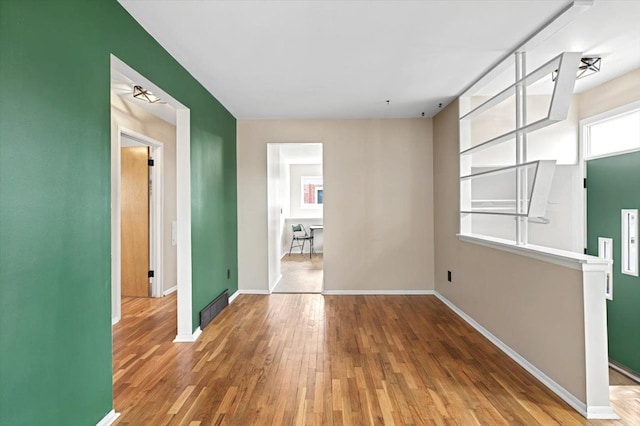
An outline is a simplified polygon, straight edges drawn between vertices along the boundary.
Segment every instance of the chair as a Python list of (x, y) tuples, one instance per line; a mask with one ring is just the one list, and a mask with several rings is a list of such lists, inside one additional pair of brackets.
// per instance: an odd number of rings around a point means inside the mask
[(292, 225), (293, 235), (290, 248), (289, 255), (291, 255), (291, 252), (294, 247), (294, 242), (296, 248), (299, 247), (301, 248), (301, 254), (303, 253), (305, 242), (309, 240), (310, 248), (310, 257), (312, 253), (313, 243), (313, 236), (308, 234), (303, 224)]

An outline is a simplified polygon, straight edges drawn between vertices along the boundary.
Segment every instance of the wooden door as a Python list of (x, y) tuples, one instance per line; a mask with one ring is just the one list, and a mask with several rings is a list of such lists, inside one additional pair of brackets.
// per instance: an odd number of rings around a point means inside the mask
[(150, 288), (149, 283), (149, 181), (149, 147), (122, 147), (121, 152), (121, 290), (122, 296), (148, 297)]

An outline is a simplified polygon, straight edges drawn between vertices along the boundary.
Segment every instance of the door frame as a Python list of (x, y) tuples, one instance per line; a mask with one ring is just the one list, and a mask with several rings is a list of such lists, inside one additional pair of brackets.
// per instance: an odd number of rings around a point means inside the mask
[[(635, 148), (594, 156), (588, 155), (589, 151), (589, 138), (590, 134), (588, 128), (595, 124), (612, 119), (618, 116), (640, 109), (640, 101), (635, 101), (630, 103), (614, 108), (583, 119), (579, 121), (579, 160), (580, 168), (583, 179), (587, 179), (587, 161), (594, 160), (614, 156), (622, 155), (635, 152), (640, 151), (640, 148)], [(583, 244), (585, 251), (587, 247), (588, 235), (587, 219), (588, 217), (587, 202), (587, 189), (585, 184), (582, 194), (583, 228)], [(630, 378), (637, 381), (638, 377), (617, 365), (608, 358), (608, 349), (607, 352), (607, 362), (609, 367)], [(606, 330), (607, 336), (604, 341), (608, 342), (608, 335), (609, 325), (606, 323)]]
[[(280, 262), (287, 252), (282, 253), (283, 246), (282, 241), (283, 226), (285, 221), (282, 215), (282, 208), (280, 208), (280, 213), (278, 222), (276, 235), (278, 236), (274, 242), (272, 225), (274, 212), (270, 209), (272, 200), (270, 170), (273, 160), (271, 148), (277, 147), (279, 156), (279, 147), (286, 145), (320, 145), (322, 153), (321, 160), (323, 180), (325, 175), (325, 146), (324, 142), (296, 142), (266, 142), (266, 149), (267, 153), (266, 176), (267, 186), (266, 190), (267, 210), (267, 221), (266, 225), (267, 233), (267, 294), (271, 294), (282, 278), (280, 267)], [(325, 268), (323, 265), (323, 275), (321, 285), (320, 294), (324, 294), (325, 284)], [(326, 198), (323, 198), (323, 224), (326, 217), (326, 213), (324, 209)], [(323, 257), (326, 250), (326, 241), (323, 233)], [(273, 270), (272, 260), (279, 259), (275, 263), (275, 270)], [(276, 280), (271, 280), (272, 275), (276, 276)]]
[[(177, 265), (177, 335), (173, 342), (194, 342), (201, 332), (199, 328), (193, 329), (192, 316), (192, 259), (191, 236), (191, 173), (190, 150), (190, 109), (178, 101), (162, 89), (111, 53), (110, 58), (111, 69), (117, 71), (130, 80), (135, 82), (152, 91), (175, 110), (176, 116), (176, 219)], [(111, 174), (112, 182), (116, 175), (114, 164), (119, 153), (112, 137), (111, 150)], [(120, 321), (121, 311), (116, 311), (115, 299), (112, 303), (112, 322)], [(113, 279), (119, 274), (113, 273), (116, 265), (112, 253), (112, 297), (115, 297)], [(114, 211), (115, 192), (112, 187), (112, 228), (115, 220)], [(115, 247), (112, 230), (112, 252)]]
[[(587, 179), (587, 169), (586, 165), (587, 161), (635, 152), (640, 150), (640, 148), (635, 148), (628, 150), (619, 151), (596, 156), (589, 156), (589, 133), (588, 128), (593, 125), (601, 122), (606, 121), (635, 110), (640, 109), (640, 101), (636, 101), (611, 109), (583, 119), (579, 121), (579, 162), (582, 179)], [(585, 187), (582, 192), (582, 196), (583, 228), (582, 236), (583, 240), (583, 246), (586, 250), (587, 238), (587, 192)]]
[[(163, 144), (159, 141), (124, 127), (118, 125), (117, 142), (117, 148), (121, 153), (123, 135), (128, 137), (149, 147), (149, 158), (154, 160), (154, 165), (151, 169), (149, 175), (151, 190), (149, 194), (149, 268), (154, 271), (154, 277), (150, 279), (151, 286), (150, 297), (163, 297), (163, 274), (162, 265), (164, 240), (162, 230), (163, 218), (163, 204), (164, 200), (163, 193), (164, 184), (163, 161)], [(112, 250), (112, 255), (117, 268), (121, 269), (121, 194), (122, 190), (121, 169), (121, 156), (118, 156), (115, 167), (118, 172), (116, 176), (115, 185), (116, 198), (112, 214), (116, 215), (114, 234), (117, 240)], [(116, 292), (117, 304), (121, 304), (121, 275), (115, 275), (112, 280)]]

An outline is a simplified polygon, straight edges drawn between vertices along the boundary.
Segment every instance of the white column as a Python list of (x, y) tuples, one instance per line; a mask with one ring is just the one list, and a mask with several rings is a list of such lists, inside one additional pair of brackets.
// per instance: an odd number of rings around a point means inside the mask
[[(516, 168), (516, 212), (520, 215), (527, 214), (528, 197), (527, 192), (527, 174), (525, 169)], [(518, 130), (526, 125), (526, 85), (523, 81), (516, 84), (516, 129)], [(516, 219), (516, 243), (519, 245), (525, 245), (528, 241), (528, 224), (527, 217), (519, 216)], [(526, 133), (516, 132), (516, 166), (525, 163), (527, 159), (526, 148)], [(516, 81), (522, 80), (526, 75), (526, 52), (515, 52), (515, 59)]]
[(582, 265), (583, 277), (584, 318), (585, 338), (586, 391), (587, 419), (619, 419), (609, 404), (608, 346), (607, 337), (606, 308), (605, 283), (607, 266), (606, 262), (598, 263), (586, 263)]

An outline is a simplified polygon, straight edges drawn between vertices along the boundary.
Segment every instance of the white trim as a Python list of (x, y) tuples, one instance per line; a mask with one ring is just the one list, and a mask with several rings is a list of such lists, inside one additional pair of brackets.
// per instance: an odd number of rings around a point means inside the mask
[(323, 290), (321, 294), (326, 295), (434, 295), (436, 294), (435, 290)]
[(173, 286), (163, 292), (163, 296), (166, 296), (176, 291), (177, 291), (177, 286)]
[(554, 264), (577, 270), (583, 270), (583, 265), (607, 265), (611, 262), (605, 259), (601, 259), (594, 256), (546, 247), (528, 244), (526, 245), (518, 245), (514, 242), (507, 240), (478, 235), (466, 235), (458, 234), (458, 240), (492, 248), (532, 258)]
[(625, 150), (614, 152), (593, 156), (590, 153), (590, 132), (586, 129), (595, 124), (613, 119), (640, 109), (640, 101), (636, 101), (614, 108), (592, 116), (583, 119), (579, 121), (579, 130), (580, 146), (582, 155), (581, 162), (629, 153), (638, 151), (640, 148), (632, 148)]
[(276, 280), (273, 286), (270, 287), (269, 292), (270, 293), (274, 292), (273, 291), (279, 283), (282, 280), (283, 276), (281, 273), (278, 278)]
[(572, 394), (541, 371), (518, 353), (503, 342), (441, 294), (437, 291), (434, 295), (464, 320), (503, 352), (536, 378), (573, 408), (581, 414), (586, 417), (587, 412), (586, 405)]
[(182, 343), (195, 342), (202, 332), (201, 328), (199, 327), (191, 334), (178, 334), (174, 340), (173, 339), (173, 343)]
[(96, 426), (109, 426), (114, 423), (116, 419), (121, 415), (113, 409), (105, 415), (97, 424), (96, 422)]
[(191, 225), (191, 208), (190, 129), (190, 111), (186, 109), (177, 109), (176, 114), (176, 165), (177, 231), (177, 314), (177, 337), (190, 334), (192, 329), (192, 280)]
[(579, 124), (581, 127), (591, 125), (614, 118), (618, 116), (624, 115), (633, 111), (640, 108), (640, 101), (634, 101), (627, 104), (602, 112), (580, 120)]
[(177, 323), (178, 337), (192, 334), (192, 264), (191, 241), (191, 208), (190, 143), (190, 110), (166, 92), (123, 62), (111, 53), (111, 68), (155, 93), (176, 110), (176, 162), (177, 244)]
[(240, 294), (239, 290), (238, 290), (232, 294), (229, 298), (228, 300), (229, 304), (233, 303), (233, 302)]
[(117, 323), (121, 317), (121, 250), (121, 153), (123, 135), (136, 140), (149, 147), (151, 156), (157, 160), (157, 165), (151, 172), (150, 179), (154, 182), (157, 196), (150, 197), (150, 206), (149, 217), (150, 221), (149, 232), (149, 267), (158, 273), (152, 281), (151, 297), (159, 297), (162, 280), (162, 248), (163, 242), (162, 225), (163, 211), (162, 207), (163, 187), (162, 158), (163, 146), (162, 142), (117, 124), (117, 130), (116, 139), (112, 138), (111, 147), (111, 209), (110, 213), (112, 230), (111, 235), (111, 288), (112, 300), (111, 304), (112, 316), (112, 324)]
[(261, 295), (268, 295), (272, 293), (268, 290), (258, 289), (247, 289), (243, 290), (239, 289), (236, 293), (242, 294)]
[(610, 157), (627, 154), (636, 152), (640, 151), (640, 148), (632, 148), (628, 149), (595, 156), (591, 156), (587, 158), (584, 159), (584, 161), (588, 161), (593, 160)]
[(112, 317), (112, 326), (113, 326), (118, 323), (121, 319), (121, 316), (119, 315), (115, 317)]

